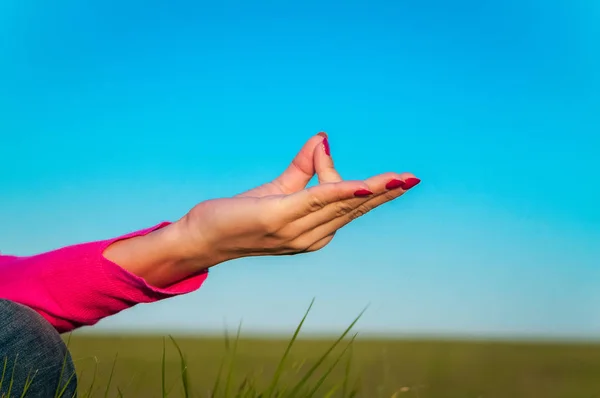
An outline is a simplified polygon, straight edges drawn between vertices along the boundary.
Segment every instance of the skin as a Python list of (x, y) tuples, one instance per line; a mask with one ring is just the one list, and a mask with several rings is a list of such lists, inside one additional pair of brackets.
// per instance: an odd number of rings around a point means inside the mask
[[(333, 160), (325, 151), (325, 133), (319, 133), (308, 140), (285, 171), (272, 181), (233, 197), (210, 200), (199, 203), (179, 220), (163, 228), (146, 235), (118, 241), (109, 246), (103, 254), (106, 258), (132, 273), (145, 279), (149, 284), (161, 288), (166, 287), (218, 264), (242, 257), (274, 255), (292, 255), (320, 250), (331, 242), (337, 230), (377, 207), (403, 195), (406, 191), (401, 188), (387, 189), (386, 185), (392, 180), (405, 181), (416, 176), (409, 173), (384, 173), (362, 181), (344, 181), (334, 167)], [(309, 188), (305, 187), (316, 173), (320, 185)], [(373, 193), (363, 197), (356, 197), (355, 193), (360, 190), (366, 190)]]

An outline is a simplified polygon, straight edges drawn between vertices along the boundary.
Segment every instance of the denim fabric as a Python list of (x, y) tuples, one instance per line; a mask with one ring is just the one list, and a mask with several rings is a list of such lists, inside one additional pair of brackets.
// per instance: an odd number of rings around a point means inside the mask
[[(27, 307), (7, 300), (0, 300), (0, 397), (20, 397), (29, 379), (33, 378), (25, 396), (33, 398), (52, 398), (59, 395), (64, 388), (62, 398), (70, 398), (76, 396), (76, 388), (77, 384), (73, 362), (65, 344), (56, 330), (42, 317), (38, 313)], [(7, 369), (3, 372), (5, 362)]]

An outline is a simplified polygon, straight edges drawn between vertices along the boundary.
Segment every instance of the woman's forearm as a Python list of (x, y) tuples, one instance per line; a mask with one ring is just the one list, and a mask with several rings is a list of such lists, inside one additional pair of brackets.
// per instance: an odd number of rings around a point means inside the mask
[(142, 278), (151, 285), (160, 288), (169, 286), (202, 272), (215, 265), (233, 259), (223, 253), (217, 254), (210, 244), (190, 239), (191, 233), (185, 217), (177, 222), (168, 224), (149, 233), (131, 238), (118, 240), (109, 245), (103, 252), (105, 258), (131, 273)]
[(168, 228), (174, 224), (162, 223), (154, 227), (113, 239), (76, 245), (29, 257), (0, 257), (0, 298), (8, 299), (28, 306), (36, 310), (62, 332), (68, 331), (81, 326), (94, 324), (101, 319), (140, 303), (147, 303), (190, 292), (199, 288), (206, 278), (206, 269), (187, 266), (184, 254), (179, 248), (176, 228)]
[(118, 240), (109, 245), (103, 252), (104, 257), (129, 272), (144, 279), (149, 284), (158, 288), (164, 288), (187, 278), (198, 270), (188, 266), (188, 261), (182, 248), (182, 236), (177, 224), (168, 224), (147, 234)]

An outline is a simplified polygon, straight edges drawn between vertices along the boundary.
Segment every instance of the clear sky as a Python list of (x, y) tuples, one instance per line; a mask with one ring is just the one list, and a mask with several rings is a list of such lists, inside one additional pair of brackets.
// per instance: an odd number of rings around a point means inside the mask
[(357, 179), (387, 171), (410, 171), (422, 179), (422, 184), (396, 202), (380, 208), (341, 231), (331, 245), (320, 252), (301, 256), (242, 260), (215, 267), (201, 291), (157, 304), (140, 306), (99, 323), (98, 330), (222, 330), (224, 323), (234, 328), (241, 318), (247, 331), (290, 332), (313, 296), (317, 301), (306, 330), (341, 331), (366, 304), (372, 304), (357, 328), (365, 332), (599, 337), (600, 328), (600, 3), (591, 0), (557, 1), (510, 0), (485, 3), (479, 0), (361, 1), (100, 1), (60, 0), (55, 2), (7, 0), (0, 2), (0, 251), (28, 255), (83, 241), (104, 239), (180, 217), (198, 201), (235, 194), (276, 177), (308, 137), (321, 130), (328, 131), (334, 160), (345, 178)]

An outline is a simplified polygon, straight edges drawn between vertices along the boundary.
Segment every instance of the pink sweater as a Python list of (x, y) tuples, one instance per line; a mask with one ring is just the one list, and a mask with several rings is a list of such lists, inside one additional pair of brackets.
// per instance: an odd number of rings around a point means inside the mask
[(109, 240), (80, 244), (29, 257), (0, 256), (0, 299), (6, 299), (26, 305), (34, 309), (46, 319), (61, 333), (86, 325), (93, 325), (101, 319), (119, 312), (140, 303), (148, 303), (174, 296), (191, 292), (199, 288), (207, 277), (207, 271), (162, 289), (148, 285), (145, 280), (128, 272), (116, 264), (106, 259), (102, 254), (110, 244), (120, 239), (143, 235), (169, 224), (164, 222), (151, 228), (139, 231)]

